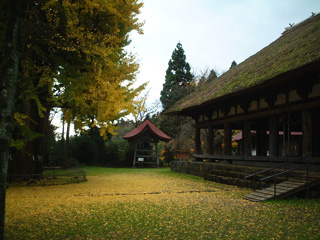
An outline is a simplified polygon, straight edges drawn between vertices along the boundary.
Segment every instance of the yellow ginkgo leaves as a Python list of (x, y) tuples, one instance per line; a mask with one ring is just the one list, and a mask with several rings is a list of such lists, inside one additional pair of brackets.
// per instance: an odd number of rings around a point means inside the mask
[(7, 194), (6, 231), (6, 239), (317, 239), (320, 233), (319, 200), (313, 200), (277, 201), (265, 203), (252, 203), (241, 198), (251, 190), (204, 181), (200, 178), (172, 172), (168, 169), (105, 169), (94, 176), (90, 173), (93, 168), (88, 168), (88, 182), (61, 186), (39, 187), (10, 187)]

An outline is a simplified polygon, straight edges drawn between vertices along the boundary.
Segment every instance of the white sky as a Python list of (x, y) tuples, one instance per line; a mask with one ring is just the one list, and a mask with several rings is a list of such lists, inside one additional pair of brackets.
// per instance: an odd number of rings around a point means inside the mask
[[(159, 99), (165, 78), (165, 73), (168, 67), (168, 63), (177, 44), (180, 40), (185, 52), (187, 60), (195, 74), (199, 73), (207, 68), (216, 70), (220, 74), (228, 70), (234, 59), (238, 64), (276, 40), (290, 23), (298, 23), (311, 16), (311, 12), (320, 13), (320, 0), (143, 0), (144, 5), (139, 16), (140, 20), (145, 22), (143, 36), (135, 32), (131, 34), (132, 44), (127, 48), (135, 54), (140, 63), (140, 72), (137, 77), (137, 86), (149, 81), (148, 89), (152, 88), (149, 94), (148, 105)], [(56, 116), (55, 125), (62, 125)]]
[(139, 84), (149, 81), (148, 88), (152, 89), (149, 95), (149, 104), (160, 98), (160, 94), (165, 80), (165, 73), (168, 67), (168, 63), (177, 44), (180, 40), (185, 52), (187, 60), (195, 73), (199, 73), (207, 68), (216, 70), (220, 74), (228, 70), (234, 59), (238, 64), (279, 38), (289, 24), (300, 22), (311, 16), (311, 12), (320, 13), (320, 0), (143, 0), (144, 4), (140, 16), (140, 21), (145, 21), (144, 30), (144, 35), (139, 35), (135, 32), (131, 36), (132, 42), (129, 48), (140, 61), (140, 72), (137, 78)]

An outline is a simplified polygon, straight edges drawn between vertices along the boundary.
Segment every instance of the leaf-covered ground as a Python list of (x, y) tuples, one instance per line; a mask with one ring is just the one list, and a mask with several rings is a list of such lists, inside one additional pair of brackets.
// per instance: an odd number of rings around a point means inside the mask
[(251, 190), (204, 181), (200, 178), (172, 172), (168, 169), (122, 169), (88, 168), (88, 181), (84, 183), (57, 186), (37, 187), (10, 187), (7, 192), (6, 233), (6, 239), (133, 239), (320, 239), (320, 200), (292, 200), (272, 201), (264, 203), (252, 203), (241, 198)]

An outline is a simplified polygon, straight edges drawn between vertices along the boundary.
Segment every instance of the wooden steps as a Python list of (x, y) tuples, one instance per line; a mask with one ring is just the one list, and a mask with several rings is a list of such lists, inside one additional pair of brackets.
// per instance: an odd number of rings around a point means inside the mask
[[(203, 176), (205, 180), (211, 181), (219, 183), (231, 185), (235, 185), (241, 187), (256, 189), (260, 189), (265, 188), (273, 184), (274, 180), (272, 179), (268, 179), (265, 181), (261, 181), (260, 179), (264, 178), (275, 172), (277, 173), (283, 171), (276, 169), (270, 172), (266, 172), (260, 175), (256, 175), (255, 178), (246, 178), (247, 175), (266, 169), (262, 168), (243, 166), (236, 165), (217, 163), (210, 163), (203, 168), (204, 172)], [(283, 182), (287, 178), (279, 177), (276, 179), (276, 183)], [(187, 173), (192, 174), (192, 171), (188, 171)], [(299, 175), (298, 172), (294, 174)]]
[(284, 198), (295, 194), (301, 191), (306, 190), (307, 187), (312, 187), (316, 185), (320, 184), (320, 179), (318, 178), (312, 178), (308, 184), (307, 184), (305, 180), (297, 180), (299, 179), (285, 181), (276, 185), (276, 194), (275, 191), (274, 186), (272, 186), (256, 191), (245, 196), (244, 195), (244, 199), (255, 202), (260, 202), (272, 199)]
[[(286, 166), (292, 163), (288, 163), (281, 164), (282, 168), (267, 168), (247, 166), (235, 165), (227, 163), (215, 162), (182, 162), (175, 161), (171, 163), (171, 171), (180, 172), (197, 176), (202, 177), (206, 180), (224, 184), (232, 185), (259, 190), (246, 196), (244, 198), (253, 201), (262, 201), (275, 198), (283, 198), (300, 192), (307, 189), (306, 182), (306, 170), (299, 170), (306, 165), (297, 166)], [(308, 186), (309, 190), (308, 196), (318, 197), (320, 194), (320, 177), (319, 172), (312, 172), (308, 172), (309, 180)], [(274, 196), (274, 182), (276, 185), (276, 196)], [(274, 180), (273, 176), (277, 177)]]

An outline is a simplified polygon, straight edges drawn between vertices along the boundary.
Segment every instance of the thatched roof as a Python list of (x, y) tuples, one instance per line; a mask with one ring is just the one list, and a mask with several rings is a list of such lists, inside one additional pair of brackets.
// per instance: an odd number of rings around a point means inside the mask
[(287, 72), (294, 70), (315, 62), (320, 62), (320, 14), (317, 14), (298, 24), (288, 29), (275, 41), (257, 53), (211, 82), (179, 101), (164, 113), (167, 114), (184, 114), (198, 108), (219, 100), (219, 99), (233, 96), (237, 92), (268, 82)]

